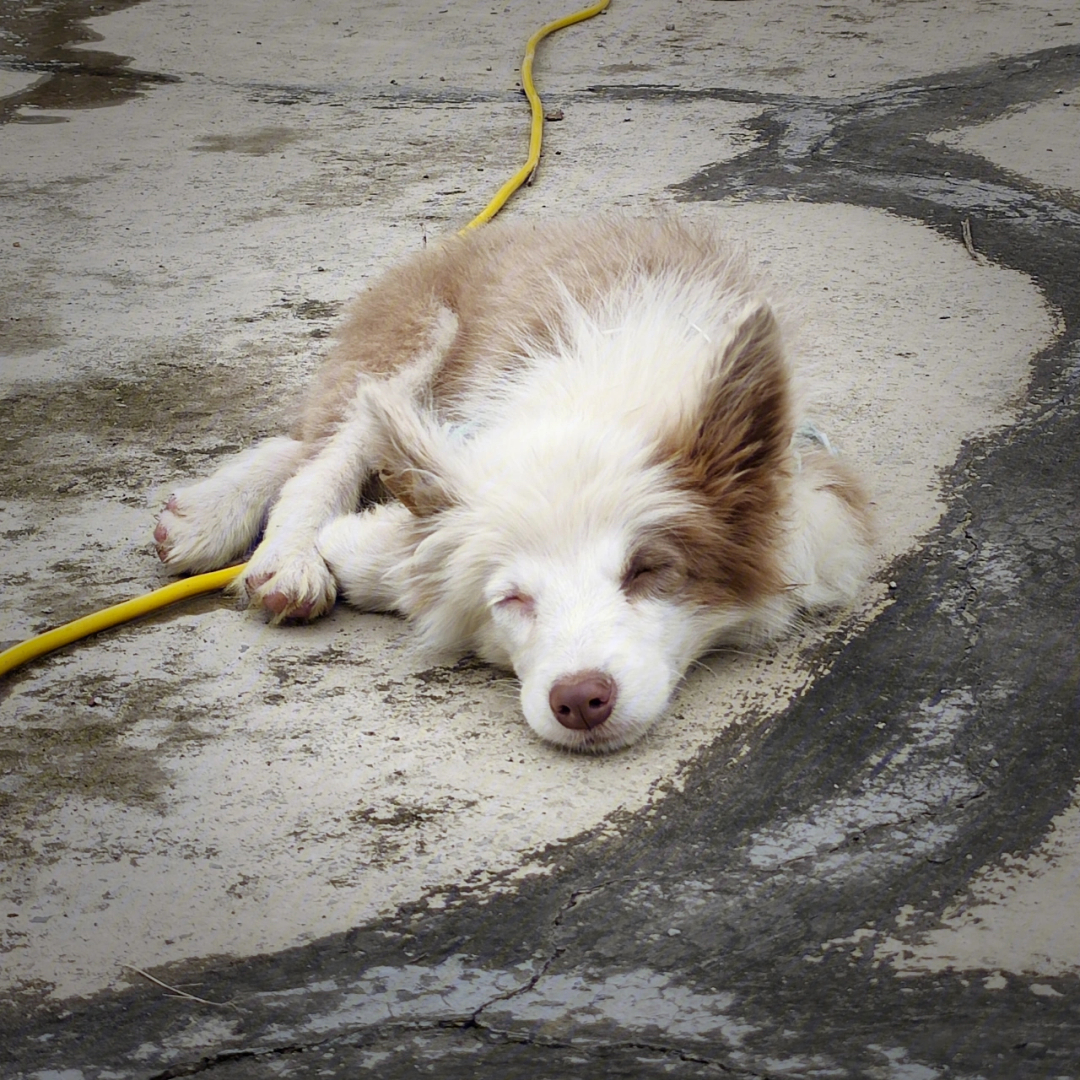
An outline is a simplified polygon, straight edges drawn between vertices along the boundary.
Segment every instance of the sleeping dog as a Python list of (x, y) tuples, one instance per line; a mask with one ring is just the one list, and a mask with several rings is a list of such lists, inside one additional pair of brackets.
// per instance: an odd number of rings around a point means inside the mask
[(671, 219), (496, 225), (452, 239), (397, 266), (359, 298), (316, 378), (292, 435), (262, 442), (169, 499), (153, 532), (159, 555), (171, 570), (194, 573), (219, 568), (255, 550), (234, 587), (275, 620), (316, 618), (339, 596), (364, 610), (400, 612), (413, 620), (423, 641), (441, 652), (472, 653), (517, 673), (525, 719), (544, 739), (572, 749), (610, 750), (632, 743), (662, 715), (690, 662), (719, 643), (757, 641), (782, 633), (803, 613), (850, 603), (865, 577), (871, 551), (867, 501), (855, 476), (805, 417), (776, 316), (760, 279), (720, 235)]

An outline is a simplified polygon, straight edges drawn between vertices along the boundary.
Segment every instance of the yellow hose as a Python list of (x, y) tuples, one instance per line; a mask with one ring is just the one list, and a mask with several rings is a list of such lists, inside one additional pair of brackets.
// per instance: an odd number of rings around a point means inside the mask
[(195, 595), (223, 588), (239, 574), (245, 563), (227, 568), (182, 579), (144, 595), (112, 606), (59, 627), (0, 652), (0, 676), (29, 661), (94, 633), (131, 620), (168, 605)]
[(464, 227), (460, 232), (465, 233), (491, 220), (516, 190), (530, 179), (538, 166), (541, 150), (544, 115), (541, 100), (536, 90), (532, 75), (532, 67), (537, 45), (548, 35), (567, 26), (593, 17), (609, 7), (610, 0), (602, 0), (602, 2), (547, 24), (529, 38), (521, 67), (522, 85), (531, 108), (531, 121), (529, 154), (525, 163), (499, 190), (482, 212)]
[[(243, 571), (245, 563), (227, 568), (185, 578), (141, 596), (88, 615), (0, 652), (0, 678), (21, 665), (73, 642), (192, 596), (223, 588)], [(461, 230), (463, 234), (491, 220), (512, 196), (535, 172), (540, 158), (544, 115), (542, 105), (533, 80), (532, 69), (536, 48), (540, 41), (555, 31), (597, 15), (609, 6), (610, 0), (603, 1), (547, 24), (529, 38), (521, 67), (522, 85), (531, 107), (531, 123), (529, 153), (526, 162), (499, 190), (482, 212)]]

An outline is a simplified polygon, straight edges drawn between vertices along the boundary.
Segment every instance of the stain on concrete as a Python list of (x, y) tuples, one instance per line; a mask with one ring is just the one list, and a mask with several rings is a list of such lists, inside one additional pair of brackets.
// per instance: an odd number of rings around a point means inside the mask
[(0, 121), (63, 123), (64, 117), (38, 114), (50, 111), (116, 105), (142, 93), (156, 83), (176, 82), (173, 76), (133, 70), (128, 67), (129, 59), (104, 50), (71, 47), (99, 41), (102, 36), (87, 26), (85, 20), (133, 7), (140, 0), (46, 0), (33, 4), (7, 3), (0, 5), (0, 58), (12, 69), (44, 76), (27, 89), (0, 99)]
[(259, 156), (279, 152), (286, 146), (303, 138), (302, 132), (283, 126), (267, 126), (254, 131), (232, 135), (206, 135), (193, 146), (196, 151), (218, 153), (231, 152)]
[(106, 494), (134, 505), (145, 506), (146, 476), (166, 475), (177, 480), (213, 470), (216, 462), (242, 448), (231, 433), (246, 432), (249, 439), (287, 429), (290, 417), (283, 406), (266, 397), (263, 367), (240, 362), (217, 364), (179, 353), (145, 356), (112, 377), (91, 375), (58, 383), (15, 383), (0, 400), (0, 423), (8, 447), (0, 481), (0, 498), (24, 500)]

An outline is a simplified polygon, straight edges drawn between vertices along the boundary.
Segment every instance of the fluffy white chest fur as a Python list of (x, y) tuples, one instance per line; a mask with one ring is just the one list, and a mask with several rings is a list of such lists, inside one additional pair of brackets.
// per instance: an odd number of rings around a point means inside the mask
[(803, 416), (777, 321), (758, 279), (719, 237), (666, 219), (488, 227), (396, 266), (359, 301), (317, 378), (294, 434), (263, 442), (169, 500), (154, 530), (159, 554), (170, 567), (189, 572), (217, 568), (258, 545), (237, 587), (275, 619), (314, 618), (329, 609), (338, 594), (363, 609), (397, 611), (412, 617), (425, 644), (445, 653), (473, 652), (518, 674), (526, 720), (545, 739), (575, 749), (614, 749), (634, 741), (660, 717), (692, 659), (723, 641), (759, 639), (785, 631), (803, 611), (848, 603), (860, 586), (870, 556), (866, 502), (855, 480)]

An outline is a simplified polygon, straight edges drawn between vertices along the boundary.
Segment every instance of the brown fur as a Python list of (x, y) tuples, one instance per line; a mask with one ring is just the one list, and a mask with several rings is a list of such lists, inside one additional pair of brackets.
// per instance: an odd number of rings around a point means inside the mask
[[(320, 442), (340, 424), (362, 374), (386, 377), (408, 365), (426, 345), (440, 311), (447, 309), (458, 319), (457, 332), (430, 389), (438, 408), (451, 407), (466, 385), (474, 386), (484, 367), (494, 376), (520, 351), (523, 339), (542, 347), (554, 345), (562, 328), (552, 320), (562, 290), (589, 308), (622, 283), (644, 272), (699, 273), (702, 260), (712, 264), (719, 282), (747, 291), (750, 273), (737, 253), (702, 244), (686, 227), (673, 220), (653, 221), (644, 230), (640, 221), (605, 220), (602, 229), (582, 230), (581, 223), (543, 224), (543, 245), (530, 240), (541, 227), (528, 223), (498, 224), (447, 240), (391, 269), (355, 301), (331, 353), (316, 376), (298, 425), (297, 437)], [(522, 250), (529, 251), (529, 259), (522, 262)]]
[(792, 465), (791, 441), (793, 424), (789, 376), (781, 348), (779, 328), (769, 307), (762, 304), (742, 323), (726, 348), (722, 369), (698, 415), (691, 418), (662, 446), (659, 459), (667, 463), (679, 485), (700, 508), (673, 530), (684, 551), (694, 597), (708, 606), (735, 601), (749, 603), (777, 592), (784, 584), (775, 558), (783, 524), (781, 514)]

